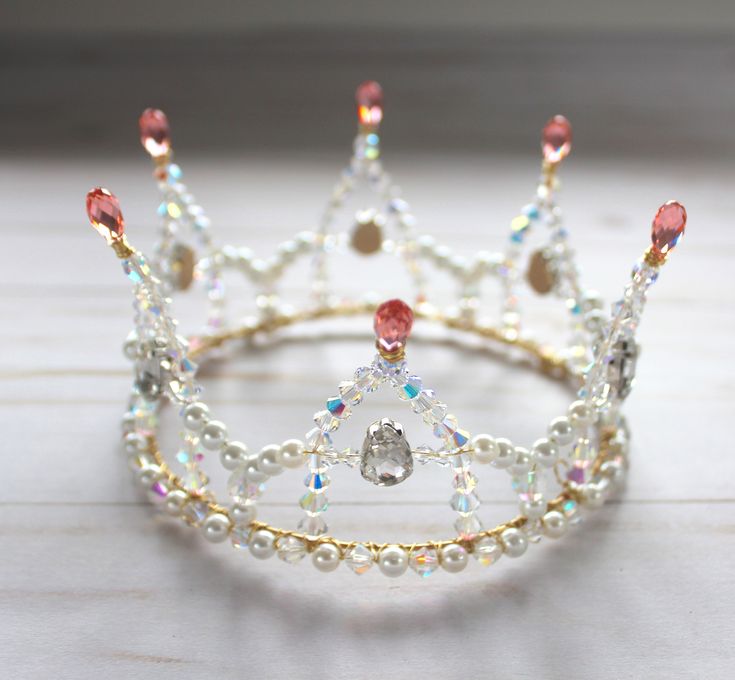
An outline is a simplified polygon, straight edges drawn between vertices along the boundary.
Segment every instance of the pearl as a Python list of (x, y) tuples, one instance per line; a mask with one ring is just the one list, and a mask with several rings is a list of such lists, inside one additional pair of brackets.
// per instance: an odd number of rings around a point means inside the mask
[(208, 516), (204, 521), (202, 525), (201, 530), (207, 540), (213, 543), (219, 543), (226, 540), (232, 525), (228, 516), (222, 513), (215, 513)]
[(397, 545), (389, 545), (382, 549), (378, 556), (378, 565), (381, 572), (388, 577), (397, 577), (402, 575), (408, 569), (408, 555), (404, 549)]
[(441, 565), (446, 572), (453, 573), (457, 573), (461, 571), (467, 566), (468, 560), (468, 554), (465, 548), (458, 544), (451, 544), (441, 548), (440, 555)]
[(121, 423), (121, 428), (124, 435), (133, 434), (135, 430), (136, 424), (136, 417), (132, 412), (127, 412), (122, 416)]
[(127, 337), (124, 342), (123, 347), (123, 353), (125, 357), (132, 361), (133, 361), (137, 358), (138, 348), (138, 337), (136, 332), (132, 331)]
[(568, 417), (572, 426), (578, 429), (583, 429), (591, 425), (594, 419), (593, 413), (590, 407), (582, 400), (578, 400), (571, 404), (568, 410)]
[(194, 402), (186, 406), (183, 412), (184, 427), (191, 431), (196, 432), (200, 431), (205, 426), (209, 420), (209, 409), (206, 404), (199, 402)]
[(528, 542), (526, 536), (520, 530), (513, 528), (507, 528), (501, 533), (500, 538), (503, 545), (505, 554), (509, 557), (514, 558), (519, 557), (525, 553), (528, 546)]
[(297, 439), (289, 439), (282, 444), (279, 450), (278, 462), (286, 468), (296, 468), (301, 466), (304, 461), (303, 453), (304, 449), (304, 443)]
[(250, 552), (256, 559), (267, 559), (274, 555), (275, 551), (275, 536), (271, 531), (264, 529), (260, 529), (251, 534), (248, 546)]
[(210, 421), (203, 427), (201, 438), (201, 442), (203, 447), (211, 451), (215, 451), (219, 449), (225, 444), (227, 437), (227, 429), (225, 425), (219, 421)]
[(616, 460), (607, 460), (601, 465), (600, 470), (601, 474), (606, 478), (610, 480), (613, 486), (618, 486), (625, 480), (626, 472), (622, 464)]
[(260, 484), (266, 481), (268, 477), (263, 471), (259, 469), (258, 464), (256, 459), (252, 459), (244, 465), (244, 471), (248, 481), (254, 484)]
[(548, 427), (549, 438), (559, 446), (564, 446), (570, 444), (573, 440), (574, 436), (574, 432), (570, 422), (566, 417), (560, 417), (553, 420)]
[(169, 492), (166, 497), (163, 507), (164, 511), (169, 515), (176, 517), (180, 516), (184, 505), (189, 499), (188, 495), (184, 490), (176, 489)]
[(248, 450), (246, 445), (237, 441), (230, 441), (220, 452), (220, 461), (223, 467), (228, 470), (235, 470), (241, 463), (247, 459), (248, 455)]
[(274, 476), (280, 474), (283, 470), (283, 466), (279, 463), (280, 451), (280, 446), (275, 444), (274, 444), (263, 447), (258, 455), (257, 462), (258, 468), (268, 476)]
[(566, 533), (568, 526), (568, 522), (566, 516), (562, 513), (558, 511), (549, 511), (542, 517), (542, 526), (544, 535), (550, 538), (559, 538)]
[(510, 440), (506, 439), (496, 439), (497, 455), (492, 463), (494, 467), (501, 469), (508, 468), (515, 460), (515, 448)]
[(543, 438), (536, 441), (533, 445), (531, 452), (533, 458), (540, 466), (547, 468), (552, 468), (557, 461), (559, 456), (559, 451), (556, 445), (546, 438)]
[(151, 486), (157, 481), (162, 478), (161, 468), (156, 465), (147, 465), (138, 469), (137, 476), (140, 485), (147, 488)]
[(143, 452), (147, 449), (147, 443), (146, 438), (141, 435), (134, 433), (130, 433), (124, 437), (124, 449), (127, 454), (135, 454)]
[(326, 572), (334, 571), (339, 566), (341, 555), (340, 550), (333, 543), (322, 543), (312, 552), (312, 562), (319, 571)]
[(545, 513), (547, 506), (545, 499), (543, 497), (530, 500), (524, 500), (519, 503), (520, 514), (531, 520), (540, 519)]
[(254, 502), (246, 501), (242, 503), (234, 503), (230, 510), (230, 515), (236, 526), (247, 526), (255, 520), (257, 512), (256, 507)]
[(532, 462), (531, 456), (528, 450), (522, 447), (515, 447), (515, 457), (511, 466), (510, 467), (510, 472), (515, 476), (519, 476), (527, 473), (530, 469)]
[(602, 485), (599, 483), (589, 483), (584, 487), (582, 499), (584, 506), (593, 509), (599, 509), (604, 503), (605, 499), (605, 495), (604, 493), (607, 487)]
[(474, 458), (477, 463), (486, 464), (493, 462), (497, 456), (498, 450), (495, 439), (489, 435), (485, 434), (479, 434), (472, 439), (471, 443), (474, 453)]

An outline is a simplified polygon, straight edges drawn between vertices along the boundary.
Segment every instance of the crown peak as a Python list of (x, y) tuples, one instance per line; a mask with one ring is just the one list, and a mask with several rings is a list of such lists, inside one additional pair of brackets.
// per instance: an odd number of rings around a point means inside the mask
[(139, 119), (140, 137), (142, 145), (151, 156), (155, 159), (163, 157), (168, 154), (171, 148), (171, 143), (170, 126), (168, 118), (162, 110), (154, 108), (146, 108), (142, 113)]
[(544, 158), (547, 162), (554, 164), (558, 163), (568, 156), (571, 150), (572, 140), (572, 126), (568, 119), (563, 115), (557, 114), (548, 120), (544, 126), (542, 132), (542, 150)]
[(357, 107), (358, 120), (361, 125), (371, 127), (377, 127), (381, 122), (383, 115), (383, 90), (380, 84), (374, 80), (366, 80), (359, 85), (356, 90), (355, 96)]
[(687, 219), (687, 213), (685, 207), (677, 201), (669, 200), (658, 208), (652, 222), (652, 239), (653, 249), (656, 254), (665, 256), (674, 248), (685, 231)]
[(88, 192), (86, 198), (86, 208), (88, 217), (93, 228), (104, 237), (109, 245), (123, 238), (124, 231), (124, 220), (118, 198), (107, 189), (102, 187), (96, 187)]

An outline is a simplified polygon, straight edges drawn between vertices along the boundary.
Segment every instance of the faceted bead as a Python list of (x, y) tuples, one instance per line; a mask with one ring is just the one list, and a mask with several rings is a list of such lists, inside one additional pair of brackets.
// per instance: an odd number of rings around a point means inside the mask
[(246, 525), (238, 526), (233, 527), (230, 533), (231, 544), (237, 549), (242, 550), (246, 550), (248, 546), (250, 534), (250, 528)]
[(677, 244), (679, 240), (684, 233), (687, 219), (687, 214), (684, 206), (676, 201), (671, 200), (667, 202), (660, 207), (654, 217), (652, 225), (652, 240), (654, 252), (661, 255), (665, 255), (673, 249)]
[(332, 442), (331, 438), (327, 432), (322, 431), (319, 427), (315, 427), (305, 434), (305, 443), (308, 451), (321, 451), (332, 446)]
[(305, 557), (307, 550), (306, 545), (303, 540), (294, 536), (288, 535), (279, 538), (276, 542), (276, 551), (279, 558), (283, 561), (290, 564), (296, 563)]
[(298, 531), (306, 535), (306, 536), (315, 537), (325, 534), (328, 528), (326, 523), (320, 515), (308, 516), (301, 519), (297, 527)]
[(473, 540), (484, 528), (482, 522), (474, 513), (465, 517), (460, 517), (454, 522), (454, 527), (457, 533), (458, 537), (464, 540)]
[(481, 566), (489, 566), (497, 562), (503, 553), (503, 548), (499, 541), (494, 536), (487, 536), (475, 541), (473, 554)]
[(398, 394), (401, 399), (406, 400), (412, 400), (416, 398), (421, 394), (422, 386), (422, 380), (417, 376), (408, 376), (406, 382), (398, 385)]
[(302, 509), (309, 515), (313, 516), (325, 511), (328, 506), (328, 499), (325, 494), (312, 491), (309, 491), (303, 495), (299, 503)]
[(544, 127), (542, 133), (542, 149), (544, 158), (548, 163), (556, 164), (565, 158), (569, 153), (571, 149), (572, 135), (572, 130), (570, 122), (563, 115), (556, 115), (547, 122)]
[(362, 392), (373, 392), (378, 388), (383, 378), (383, 376), (375, 366), (365, 366), (359, 368), (355, 371), (354, 378), (356, 387), (360, 395), (360, 402), (362, 399)]
[(304, 483), (309, 490), (318, 492), (326, 488), (330, 483), (330, 479), (328, 475), (323, 472), (324, 468), (323, 469), (310, 472), (305, 478)]
[(455, 473), (453, 484), (454, 488), (465, 493), (472, 492), (475, 488), (477, 484), (477, 477), (469, 470), (463, 469)]
[(380, 346), (388, 352), (396, 352), (404, 346), (410, 334), (413, 322), (413, 313), (410, 307), (400, 299), (393, 299), (381, 304), (375, 312), (374, 323), (374, 329)]
[(463, 516), (470, 516), (480, 505), (480, 501), (477, 495), (473, 492), (467, 494), (460, 492), (455, 492), (451, 498), (450, 505), (454, 511)]
[(357, 107), (358, 121), (362, 126), (377, 127), (380, 123), (383, 116), (383, 90), (379, 83), (375, 81), (365, 81), (358, 86), (355, 96)]
[(92, 225), (106, 240), (109, 245), (123, 237), (124, 230), (124, 221), (119, 202), (115, 195), (103, 188), (98, 187), (88, 192), (86, 199), (86, 208), (89, 219)]
[(361, 450), (361, 461), (360, 470), (363, 478), (379, 486), (392, 486), (401, 482), (408, 478), (413, 471), (413, 462), (411, 448), (403, 432), (402, 426), (397, 422), (385, 418), (372, 424), (369, 428)]
[(330, 414), (336, 418), (345, 419), (349, 417), (351, 413), (351, 409), (347, 405), (342, 399), (341, 397), (332, 397), (326, 401), (326, 407)]
[(144, 110), (139, 119), (139, 123), (141, 143), (149, 154), (154, 158), (158, 158), (165, 155), (169, 152), (171, 147), (170, 128), (168, 119), (164, 112), (157, 109), (149, 108)]
[(204, 501), (192, 499), (183, 507), (182, 516), (186, 522), (195, 526), (199, 526), (203, 520), (207, 517), (209, 510), (208, 504)]
[(423, 578), (430, 576), (439, 567), (439, 561), (437, 552), (434, 548), (428, 547), (420, 547), (412, 550), (409, 557), (409, 565), (417, 574)]
[(317, 412), (314, 417), (314, 421), (319, 428), (324, 432), (330, 432), (336, 430), (339, 426), (339, 420), (331, 414), (329, 410), (322, 410), (324, 411)]
[(355, 405), (359, 404), (363, 400), (363, 395), (356, 383), (353, 381), (344, 381), (339, 384), (338, 389), (342, 401), (348, 404)]
[(374, 556), (371, 550), (365, 544), (357, 544), (346, 552), (344, 559), (347, 566), (355, 573), (360, 575), (365, 573), (373, 566), (374, 560)]

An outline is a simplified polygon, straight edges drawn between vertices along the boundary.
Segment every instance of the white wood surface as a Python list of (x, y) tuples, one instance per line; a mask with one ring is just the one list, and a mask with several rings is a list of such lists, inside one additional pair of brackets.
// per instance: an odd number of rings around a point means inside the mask
[[(83, 196), (93, 183), (108, 185), (122, 200), (132, 241), (146, 249), (152, 244), (157, 198), (144, 158), (140, 162), (62, 161), (0, 163), (1, 232), (5, 243), (0, 282), (4, 344), (0, 364), (3, 482), (0, 486), (0, 664), (3, 678), (435, 678), (727, 678), (732, 674), (735, 528), (734, 463), (728, 434), (734, 413), (732, 358), (735, 238), (731, 219), (732, 167), (703, 161), (684, 163), (569, 161), (562, 200), (587, 280), (610, 299), (620, 291), (631, 264), (647, 244), (649, 219), (660, 202), (677, 197), (689, 207), (689, 232), (653, 290), (640, 338), (644, 346), (637, 387), (627, 406), (634, 439), (630, 481), (626, 492), (557, 544), (545, 541), (517, 562), (507, 559), (486, 571), (473, 564), (459, 577), (438, 573), (423, 582), (410, 573), (395, 582), (373, 573), (357, 578), (344, 567), (327, 576), (305, 563), (293, 568), (274, 559), (265, 564), (205, 541), (192, 530), (155, 515), (134, 489), (118, 446), (118, 423), (131, 378), (119, 348), (131, 321), (129, 288), (112, 256), (85, 222)], [(253, 447), (303, 434), (315, 409), (357, 363), (370, 357), (370, 343), (355, 341), (287, 342), (205, 369), (207, 394), (232, 431)], [(313, 225), (343, 158), (182, 158), (188, 183), (213, 218), (219, 236), (266, 254), (291, 233)], [(509, 218), (528, 200), (536, 173), (536, 159), (418, 156), (395, 158), (387, 151), (387, 166), (402, 184), (425, 230), (456, 244), (458, 252), (502, 246)], [(469, 428), (530, 443), (569, 398), (560, 387), (467, 350), (417, 342), (411, 356), (414, 368), (443, 395)], [(447, 479), (424, 470), (396, 491), (368, 489), (351, 470), (333, 482), (332, 528), (340, 536), (395, 538), (446, 534), (450, 523)], [(263, 501), (262, 517), (287, 523), (295, 521), (300, 472), (279, 477)], [(498, 474), (483, 475), (480, 488), (488, 521), (514, 514), (510, 491), (494, 481)], [(363, 287), (343, 264), (338, 274), (345, 287)], [(390, 402), (376, 400), (360, 418), (381, 415)], [(384, 261), (374, 283), (390, 276), (392, 262)], [(543, 326), (552, 317), (533, 301)]]

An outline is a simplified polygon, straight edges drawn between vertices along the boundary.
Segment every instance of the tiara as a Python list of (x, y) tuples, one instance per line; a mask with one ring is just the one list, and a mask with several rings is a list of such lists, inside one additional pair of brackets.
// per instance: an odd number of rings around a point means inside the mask
[[(160, 238), (150, 259), (128, 242), (118, 199), (104, 187), (90, 190), (86, 203), (89, 220), (121, 261), (134, 293), (134, 329), (123, 345), (134, 372), (132, 391), (122, 423), (123, 447), (139, 484), (161, 511), (197, 528), (211, 542), (227, 542), (261, 560), (275, 555), (288, 564), (309, 558), (320, 572), (334, 571), (342, 562), (357, 575), (374, 569), (394, 578), (411, 569), (424, 578), (438, 569), (459, 573), (473, 560), (485, 567), (505, 556), (516, 559), (545, 537), (557, 539), (621, 487), (627, 472), (630, 435), (621, 409), (633, 385), (639, 348), (635, 338), (648, 292), (685, 229), (686, 210), (675, 200), (660, 205), (652, 221), (652, 243), (634, 267), (621, 297), (607, 314), (598, 294), (583, 285), (556, 198), (560, 164), (571, 151), (572, 129), (566, 117), (554, 116), (542, 127), (542, 168), (533, 198), (511, 221), (506, 250), (495, 254), (480, 250), (467, 258), (417, 231), (416, 220), (381, 162), (382, 88), (369, 80), (356, 91), (358, 129), (350, 162), (338, 178), (317, 228), (283, 242), (271, 257), (256, 257), (251, 250), (217, 243), (205, 214), (183, 183), (181, 167), (174, 163), (168, 118), (160, 110), (146, 109), (139, 120), (142, 145), (153, 159), (154, 175), (162, 196)], [(305, 436), (249, 450), (203, 401), (196, 366), (244, 340), (276, 342), (287, 327), (327, 319), (373, 315), (374, 348), (365, 346), (366, 361), (323, 397)], [(486, 434), (469, 434), (430, 384), (431, 366), (412, 366), (407, 346), (415, 321), (492, 349), (511, 362), (519, 361), (570, 386), (574, 398), (567, 411), (521, 445)], [(451, 485), (448, 539), (404, 542), (357, 541), (331, 536), (325, 523), (333, 467), (344, 465), (378, 488), (418, 483), (420, 465), (444, 467)], [(383, 296), (348, 297), (330, 275), (333, 259), (354, 253), (368, 262), (378, 254), (394, 258), (407, 272), (412, 292), (399, 295), (382, 267)], [(276, 527), (258, 515), (258, 503), (270, 479), (293, 467), (306, 472), (293, 526)], [(507, 478), (518, 514), (491, 529), (482, 523), (476, 466), (484, 466)], [(570, 336), (558, 350), (533, 338), (526, 325), (525, 300), (544, 295), (555, 301)], [(387, 389), (414, 424), (407, 428), (392, 410), (368, 426), (351, 448), (339, 442), (351, 416), (376, 391)], [(204, 287), (209, 308), (200, 332), (183, 338), (171, 311), (172, 298), (191, 288)], [(167, 402), (178, 412), (181, 431), (176, 449), (165, 454), (159, 444), (159, 415)], [(224, 280), (234, 272), (243, 276), (256, 291), (247, 314), (236, 314)], [(297, 261), (308, 262), (301, 303), (289, 298), (280, 284)], [(337, 228), (348, 200), (358, 189), (369, 196), (347, 228)], [(445, 272), (458, 291), (451, 305), (438, 302), (435, 271)], [(218, 463), (228, 472), (227, 494), (215, 495), (207, 471)], [(496, 279), (500, 293), (495, 305), (486, 299), (485, 283)], [(529, 249), (534, 235), (539, 247)]]

